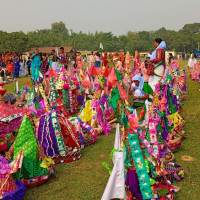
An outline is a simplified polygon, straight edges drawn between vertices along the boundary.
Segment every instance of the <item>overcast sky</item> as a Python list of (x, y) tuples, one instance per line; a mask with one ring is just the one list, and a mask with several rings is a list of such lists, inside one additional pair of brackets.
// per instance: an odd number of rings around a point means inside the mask
[(128, 31), (156, 30), (162, 27), (169, 29), (178, 30), (183, 27), (184, 24), (191, 23), (200, 22), (200, 0), (124, 0), (0, 0), (1, 4), (0, 19), (0, 29), (9, 32), (17, 31), (21, 30), (26, 32), (39, 29), (50, 28), (52, 22), (56, 22), (63, 21), (68, 29), (72, 29), (76, 32), (81, 30), (86, 33), (90, 32), (101, 31), (107, 32), (112, 31), (115, 35), (124, 34)]

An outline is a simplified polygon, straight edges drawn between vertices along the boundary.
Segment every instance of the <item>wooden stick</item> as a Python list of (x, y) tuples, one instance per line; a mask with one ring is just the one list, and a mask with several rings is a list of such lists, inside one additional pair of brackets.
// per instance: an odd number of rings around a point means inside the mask
[(112, 119), (114, 120), (109, 121), (109, 123), (113, 123), (118, 120), (117, 119), (117, 118)]

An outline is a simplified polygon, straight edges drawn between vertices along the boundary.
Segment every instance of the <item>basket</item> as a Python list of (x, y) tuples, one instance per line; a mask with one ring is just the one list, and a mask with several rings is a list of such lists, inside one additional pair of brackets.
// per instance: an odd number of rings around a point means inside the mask
[[(167, 195), (164, 197), (165, 200), (175, 200), (175, 194), (171, 193)], [(155, 200), (159, 200), (163, 199), (163, 197), (157, 197), (159, 198), (155, 198)]]
[(25, 186), (29, 188), (34, 187), (40, 185), (44, 183), (49, 179), (51, 175), (51, 171), (53, 170), (53, 164), (51, 168), (49, 171), (49, 175), (43, 175), (28, 179), (24, 179), (20, 180)]
[(56, 164), (64, 163), (63, 162), (67, 163), (75, 161), (79, 159), (80, 159), (81, 156), (80, 151), (79, 149), (78, 151), (74, 152), (70, 152), (64, 156), (57, 155), (51, 158), (55, 161)]

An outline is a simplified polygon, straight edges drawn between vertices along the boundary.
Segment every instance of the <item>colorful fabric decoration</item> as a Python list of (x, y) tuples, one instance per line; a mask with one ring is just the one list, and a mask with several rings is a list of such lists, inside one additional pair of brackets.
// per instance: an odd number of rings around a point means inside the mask
[(23, 148), (24, 157), (28, 159), (36, 159), (37, 153), (37, 142), (35, 136), (35, 134), (33, 130), (32, 125), (30, 121), (26, 115), (24, 115), (24, 117), (16, 139), (14, 145), (14, 159), (16, 159), (18, 155), (22, 148)]
[(132, 134), (129, 134), (128, 137), (129, 142), (131, 150), (132, 156), (136, 169), (138, 177), (140, 189), (142, 194), (143, 199), (151, 199), (153, 198), (153, 194), (151, 188), (149, 175), (148, 175), (144, 159), (143, 158), (139, 142), (138, 137), (136, 133)]

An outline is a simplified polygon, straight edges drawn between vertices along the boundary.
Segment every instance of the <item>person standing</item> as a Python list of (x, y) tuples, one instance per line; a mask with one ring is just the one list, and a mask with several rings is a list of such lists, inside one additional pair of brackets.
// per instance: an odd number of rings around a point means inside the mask
[(155, 49), (151, 56), (150, 60), (147, 60), (148, 67), (147, 68), (149, 76), (149, 84), (154, 91), (157, 83), (161, 80), (164, 75), (165, 71), (165, 56), (166, 42), (159, 38), (156, 38), (154, 42), (154, 45)]
[(46, 53), (43, 53), (42, 56), (42, 63), (41, 72), (43, 76), (47, 71), (48, 59), (48, 57)]
[(92, 50), (90, 57), (89, 56), (89, 60), (90, 66), (89, 64), (90, 68), (92, 66), (94, 66), (95, 60), (95, 54), (94, 56), (93, 52)]
[(169, 62), (167, 63), (171, 64), (173, 59), (174, 59), (174, 58), (172, 53), (169, 53)]
[(14, 66), (14, 78), (19, 77), (20, 66), (20, 62), (19, 58), (15, 52), (13, 54), (13, 58), (12, 58)]
[(185, 60), (185, 53), (182, 53), (182, 60)]
[(35, 53), (33, 55), (32, 53), (31, 60), (32, 58), (31, 69), (31, 76), (34, 82), (35, 82), (37, 81), (39, 77), (39, 73), (41, 64), (41, 61), (39, 55), (39, 50), (37, 49), (35, 49)]
[(83, 71), (83, 67), (85, 64), (82, 57), (80, 52), (79, 51), (76, 57), (76, 63), (77, 69), (82, 69)]
[(75, 52), (74, 52), (71, 57), (71, 62), (72, 66), (76, 69), (77, 65), (76, 64), (76, 58), (77, 56)]
[(2, 68), (2, 69), (6, 68), (5, 58), (3, 57), (0, 64)]
[(28, 74), (31, 75), (31, 65), (32, 61), (31, 61), (30, 57), (28, 57), (27, 64), (28, 70)]
[(58, 74), (60, 69), (59, 63), (58, 60), (59, 62), (59, 58), (56, 53), (55, 50), (52, 50), (51, 56), (52, 58), (52, 66), (51, 66), (53, 70), (57, 72)]
[(67, 54), (64, 53), (64, 47), (60, 47), (60, 62), (66, 69), (67, 67)]
[(13, 76), (14, 69), (14, 65), (11, 60), (8, 60), (7, 63), (7, 67), (6, 65), (8, 73), (11, 73), (9, 74)]
[(95, 56), (95, 67), (99, 68), (101, 65), (101, 61), (99, 52), (97, 52)]

